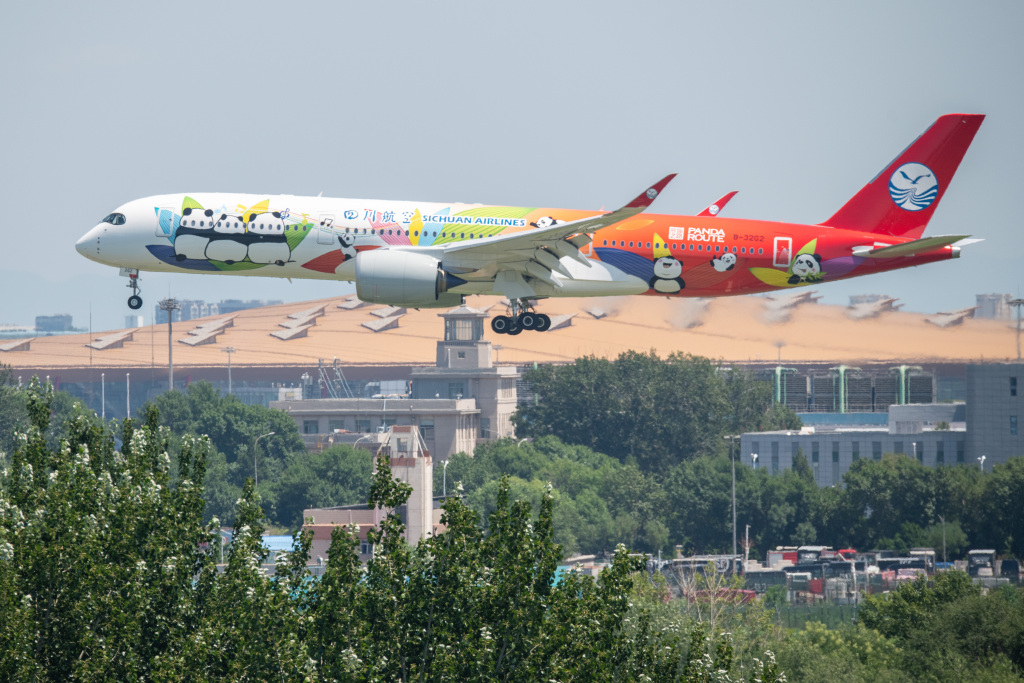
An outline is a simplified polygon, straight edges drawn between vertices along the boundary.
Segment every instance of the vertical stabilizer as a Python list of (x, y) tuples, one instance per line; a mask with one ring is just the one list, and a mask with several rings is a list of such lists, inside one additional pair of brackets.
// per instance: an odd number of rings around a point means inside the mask
[(821, 225), (837, 228), (862, 231), (907, 238), (919, 238), (923, 233), (983, 120), (985, 115), (965, 114), (949, 114), (941, 117), (836, 213)]

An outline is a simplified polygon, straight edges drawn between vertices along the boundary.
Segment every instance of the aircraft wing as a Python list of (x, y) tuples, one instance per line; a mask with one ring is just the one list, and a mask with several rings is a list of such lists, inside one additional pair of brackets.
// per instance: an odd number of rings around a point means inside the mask
[(697, 216), (704, 217), (716, 216), (737, 193), (739, 191), (732, 191), (723, 196), (700, 212)]
[(964, 235), (955, 235), (953, 236), (938, 236), (928, 237), (901, 244), (889, 246), (864, 247), (854, 247), (854, 256), (873, 258), (891, 258), (909, 256), (930, 251), (942, 247), (951, 245), (970, 236)]
[(553, 271), (570, 280), (572, 276), (559, 259), (563, 257), (570, 257), (589, 269), (590, 263), (578, 250), (592, 241), (592, 233), (645, 211), (675, 176), (670, 174), (651, 186), (626, 205), (615, 211), (540, 229), (445, 245), (441, 257), (446, 270), (467, 281), (495, 279), (499, 272), (507, 272), (506, 279), (517, 280), (524, 276), (535, 278), (556, 287), (561, 287), (552, 276)]

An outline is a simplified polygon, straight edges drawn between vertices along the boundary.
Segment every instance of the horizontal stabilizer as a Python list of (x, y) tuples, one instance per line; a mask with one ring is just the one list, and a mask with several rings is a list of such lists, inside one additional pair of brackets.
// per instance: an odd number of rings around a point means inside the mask
[(855, 256), (871, 258), (891, 258), (911, 256), (951, 245), (970, 236), (964, 235), (955, 235), (951, 236), (936, 236), (924, 238), (901, 244), (889, 246), (869, 247), (870, 246), (855, 247), (853, 251)]

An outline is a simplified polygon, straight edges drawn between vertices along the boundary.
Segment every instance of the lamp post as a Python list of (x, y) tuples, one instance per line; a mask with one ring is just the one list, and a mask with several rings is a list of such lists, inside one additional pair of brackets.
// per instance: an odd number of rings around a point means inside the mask
[(254, 489), (258, 484), (258, 471), (257, 464), (258, 444), (259, 440), (264, 438), (276, 434), (273, 431), (259, 436), (255, 439), (254, 446)]
[(173, 391), (173, 343), (172, 339), (173, 319), (173, 313), (181, 308), (180, 304), (173, 298), (167, 298), (159, 302), (158, 307), (167, 313), (168, 321), (168, 356), (169, 384), (168, 391)]
[(753, 469), (757, 470), (757, 463), (759, 456), (757, 453), (751, 453), (751, 459), (752, 461)]
[(723, 438), (729, 440), (730, 448), (731, 473), (732, 483), (732, 554), (734, 557), (737, 553), (737, 544), (736, 521), (737, 516), (736, 507), (735, 469), (735, 460), (733, 454), (733, 443), (740, 435), (727, 435)]
[(983, 473), (984, 471), (984, 463), (987, 457), (986, 455), (981, 455), (978, 459), (980, 465), (980, 469)]
[(449, 461), (447, 459), (442, 463), (443, 469), (443, 498), (446, 498), (446, 474), (447, 466), (449, 465)]

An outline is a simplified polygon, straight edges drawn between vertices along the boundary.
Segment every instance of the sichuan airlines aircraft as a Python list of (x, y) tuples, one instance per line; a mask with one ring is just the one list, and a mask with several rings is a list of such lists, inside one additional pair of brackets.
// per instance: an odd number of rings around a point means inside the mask
[(661, 215), (644, 213), (674, 176), (666, 176), (617, 211), (603, 212), (522, 207), (208, 193), (161, 195), (131, 201), (115, 210), (77, 242), (76, 249), (91, 260), (121, 268), (133, 291), (128, 307), (141, 308), (138, 283), (141, 270), (355, 281), (359, 300), (415, 308), (456, 306), (467, 294), (499, 294), (508, 299), (509, 314), (492, 318), (491, 327), (497, 333), (519, 334), (522, 330), (547, 330), (551, 319), (533, 309), (537, 301), (551, 297), (650, 295), (673, 297), (708, 297), (782, 290), (957, 258), (968, 235), (922, 236), (985, 116), (950, 114), (941, 117), (830, 218), (817, 226), (717, 217), (718, 210), (736, 193), (728, 194), (697, 216)]

